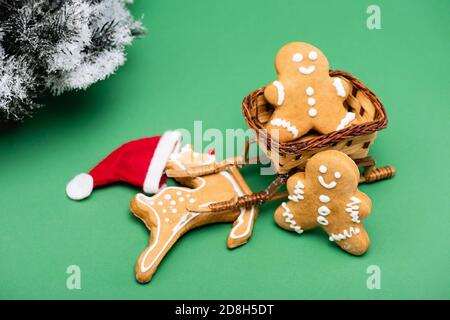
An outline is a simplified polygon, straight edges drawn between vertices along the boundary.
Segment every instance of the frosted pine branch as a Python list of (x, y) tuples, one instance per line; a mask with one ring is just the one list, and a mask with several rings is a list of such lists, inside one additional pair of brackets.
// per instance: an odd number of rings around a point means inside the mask
[(37, 106), (36, 99), (45, 93), (60, 94), (68, 90), (85, 89), (94, 83), (107, 77), (116, 71), (125, 61), (124, 47), (132, 43), (133, 38), (143, 34), (144, 29), (140, 21), (134, 20), (127, 8), (130, 0), (0, 0), (0, 121), (9, 121), (20, 120), (29, 115)]

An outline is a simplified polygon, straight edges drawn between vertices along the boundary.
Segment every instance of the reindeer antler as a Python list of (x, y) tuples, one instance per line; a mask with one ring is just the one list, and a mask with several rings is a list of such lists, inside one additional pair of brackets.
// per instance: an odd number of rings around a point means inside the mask
[(213, 163), (206, 165), (201, 165), (189, 168), (183, 169), (167, 169), (165, 173), (168, 177), (173, 178), (192, 178), (218, 173), (225, 170), (231, 166), (242, 167), (250, 163), (256, 159), (252, 158), (246, 160), (241, 156), (237, 157), (229, 158), (217, 163)]

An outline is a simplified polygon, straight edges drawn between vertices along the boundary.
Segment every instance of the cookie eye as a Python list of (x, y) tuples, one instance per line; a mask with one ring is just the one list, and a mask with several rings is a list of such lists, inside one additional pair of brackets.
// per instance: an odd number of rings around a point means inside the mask
[(320, 173), (324, 174), (327, 173), (327, 167), (323, 165), (322, 164), (319, 168)]
[(303, 55), (300, 53), (295, 53), (292, 57), (292, 61), (295, 62), (301, 62), (303, 59)]
[(317, 59), (318, 57), (318, 55), (316, 51), (313, 51), (309, 52), (308, 58), (313, 61)]
[(340, 176), (342, 176), (340, 172), (336, 171), (334, 174), (335, 178), (338, 179), (342, 177)]

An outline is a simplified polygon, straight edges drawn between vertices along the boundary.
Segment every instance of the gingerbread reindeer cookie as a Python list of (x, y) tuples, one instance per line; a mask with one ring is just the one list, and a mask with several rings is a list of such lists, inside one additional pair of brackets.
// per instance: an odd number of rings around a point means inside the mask
[[(251, 235), (255, 219), (258, 213), (257, 207), (243, 208), (226, 212), (212, 212), (200, 210), (194, 212), (193, 208), (206, 208), (210, 203), (223, 201), (248, 194), (250, 190), (234, 166), (220, 172), (194, 178), (188, 177), (176, 178), (178, 182), (187, 187), (167, 187), (152, 197), (148, 197), (142, 194), (137, 194), (131, 201), (130, 208), (134, 215), (141, 219), (151, 231), (150, 243), (138, 260), (135, 268), (137, 280), (142, 283), (150, 281), (162, 259), (181, 236), (192, 229), (208, 224), (223, 222), (235, 222), (229, 234), (227, 244), (230, 249), (246, 243)], [(191, 146), (187, 145), (178, 153), (172, 155), (169, 160), (166, 169), (177, 170), (184, 170), (214, 163), (216, 161), (213, 154), (200, 154), (193, 151)]]
[(287, 185), (290, 201), (282, 203), (275, 212), (275, 222), (284, 229), (302, 234), (304, 231), (320, 227), (328, 234), (330, 241), (334, 242), (344, 250), (354, 255), (362, 255), (368, 250), (370, 243), (368, 235), (363, 226), (361, 220), (367, 217), (371, 210), (371, 201), (369, 197), (357, 189), (359, 178), (358, 168), (351, 158), (339, 151), (330, 150), (321, 152), (315, 155), (308, 161), (304, 172), (294, 174), (288, 180)]
[(264, 95), (268, 102), (274, 106), (275, 110), (265, 129), (278, 136), (279, 142), (285, 142), (297, 139), (312, 129), (323, 134), (342, 129), (354, 122), (355, 114), (347, 111), (343, 103), (349, 94), (349, 85), (337, 77), (330, 77), (328, 60), (320, 50), (309, 44), (301, 42), (292, 42), (282, 47), (276, 56), (275, 65), (278, 79), (265, 87)]

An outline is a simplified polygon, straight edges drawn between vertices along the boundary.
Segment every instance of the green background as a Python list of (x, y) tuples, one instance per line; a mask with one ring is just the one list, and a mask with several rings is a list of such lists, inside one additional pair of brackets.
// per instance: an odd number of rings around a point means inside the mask
[[(47, 107), (36, 113), (35, 117), (16, 127), (1, 131), (0, 141), (0, 298), (143, 298), (147, 299), (186, 298), (281, 298), (285, 299), (334, 298), (450, 298), (450, 196), (449, 93), (450, 1), (299, 1), (199, 1), (137, 0), (131, 9), (135, 16), (143, 15), (150, 34), (128, 48), (128, 61), (115, 75), (85, 91), (49, 99)], [(384, 101), (390, 121), (388, 129), (381, 131), (370, 152), (380, 165), (393, 164), (399, 169), (394, 179), (360, 187), (373, 199), (373, 213), (364, 223), (372, 240), (371, 250), (362, 257), (353, 257), (336, 248), (319, 229), (300, 236), (279, 229), (273, 221), (274, 203), (263, 207), (250, 242), (241, 248), (229, 251), (225, 244), (231, 225), (213, 225), (188, 233), (170, 252), (149, 284), (141, 285), (134, 281), (134, 263), (149, 240), (148, 230), (128, 210), (129, 199), (139, 190), (122, 184), (95, 191), (87, 201), (75, 202), (66, 198), (65, 186), (74, 174), (88, 170), (117, 146), (131, 139), (160, 134), (167, 129), (184, 128), (192, 130), (194, 120), (203, 120), (203, 128), (246, 128), (240, 109), (241, 100), (248, 93), (274, 79), (273, 59), (278, 48), (290, 41), (307, 41), (321, 48), (328, 57), (332, 68), (346, 70), (365, 82)], [(368, 30), (366, 8), (374, 3), (381, 6), (382, 30)], [(81, 290), (68, 290), (66, 268), (70, 265), (79, 265), (82, 273)], [(366, 268), (377, 264), (381, 269), (381, 290), (368, 290)], [(264, 188), (273, 177), (260, 177), (256, 168), (243, 171), (254, 190)]]

